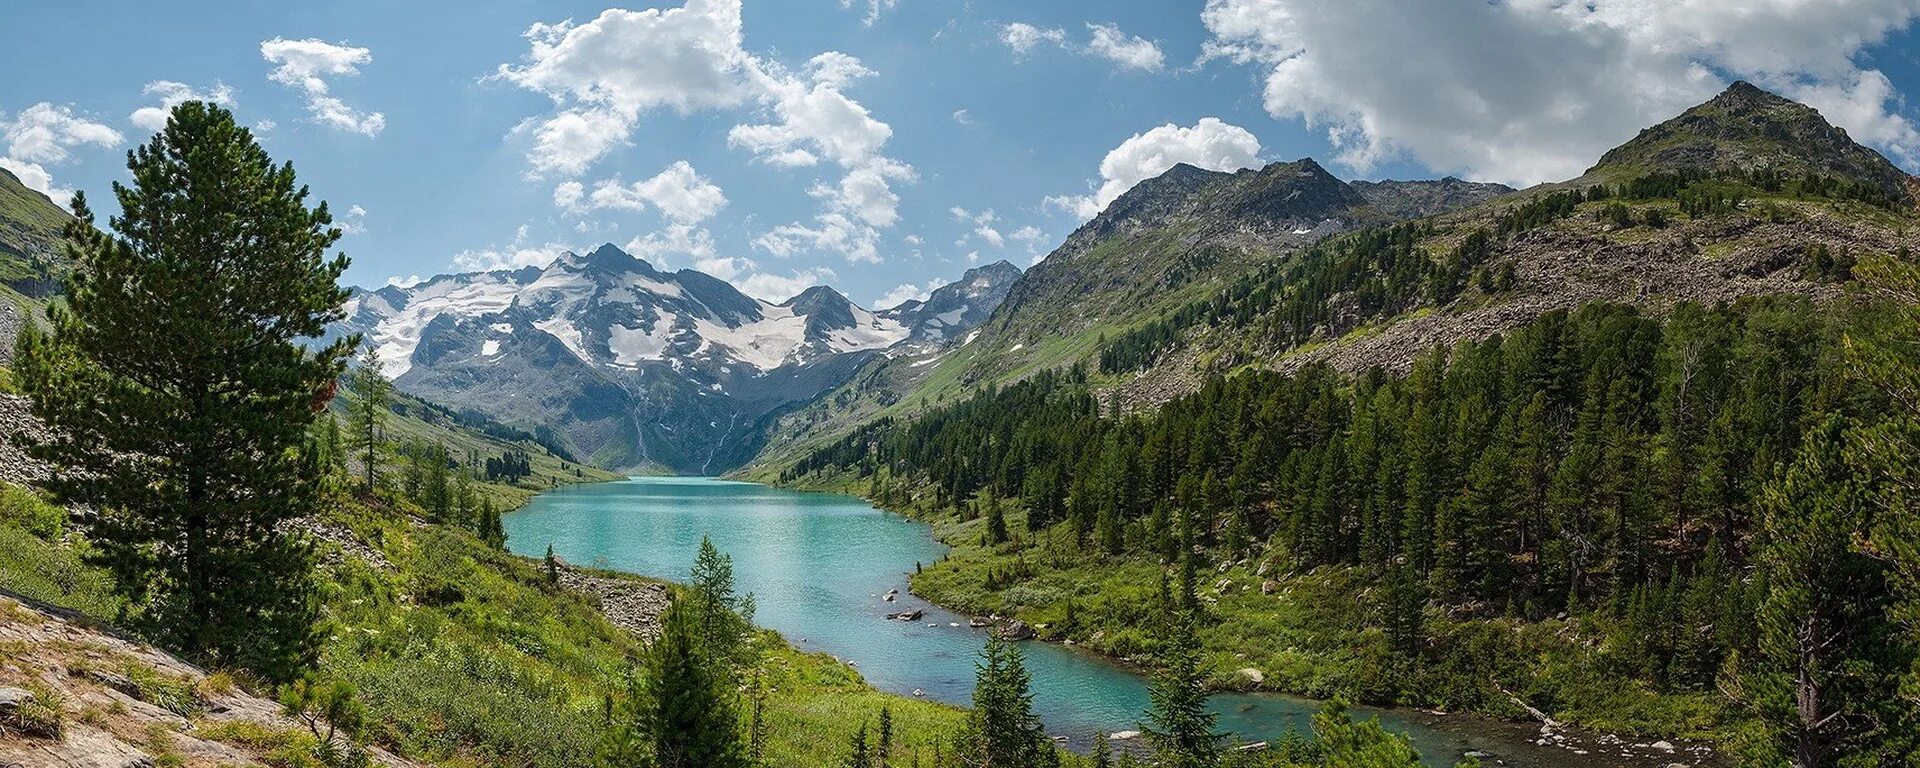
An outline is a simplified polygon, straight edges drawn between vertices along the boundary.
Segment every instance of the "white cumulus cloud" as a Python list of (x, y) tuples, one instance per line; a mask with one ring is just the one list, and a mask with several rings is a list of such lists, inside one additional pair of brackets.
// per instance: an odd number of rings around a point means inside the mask
[(898, 0), (841, 0), (840, 4), (843, 9), (851, 9), (857, 5), (865, 7), (867, 11), (863, 19), (863, 25), (870, 27), (876, 23), (883, 12), (892, 8), (897, 4)]
[[(838, 180), (816, 180), (807, 190), (822, 206), (812, 222), (779, 225), (757, 237), (756, 246), (779, 257), (803, 250), (833, 250), (854, 261), (878, 261), (879, 231), (897, 223), (899, 198), (893, 185), (915, 179), (913, 168), (883, 153), (893, 130), (845, 91), (873, 74), (857, 57), (833, 50), (815, 55), (796, 71), (744, 50), (740, 0), (689, 0), (683, 7), (642, 11), (608, 10), (588, 23), (535, 24), (526, 34), (532, 48), (519, 64), (501, 65), (492, 77), (546, 94), (555, 102), (555, 114), (527, 121), (515, 133), (532, 135), (529, 176), (575, 179), (616, 147), (627, 142), (648, 110), (667, 108), (682, 113), (750, 108), (753, 116), (729, 129), (727, 142), (769, 165), (785, 168), (815, 167), (827, 162), (841, 169)], [(564, 182), (553, 191), (562, 207), (590, 204), (601, 190)], [(633, 198), (609, 193), (608, 202)]]
[(1088, 24), (1091, 37), (1088, 47), (1088, 53), (1111, 61), (1125, 69), (1144, 71), (1155, 71), (1164, 67), (1164, 54), (1155, 42), (1144, 38), (1128, 35), (1112, 24)]
[(1099, 167), (1101, 182), (1093, 194), (1082, 196), (1048, 196), (1042, 205), (1082, 219), (1090, 218), (1139, 182), (1159, 175), (1177, 164), (1184, 163), (1208, 170), (1229, 171), (1258, 166), (1260, 143), (1251, 132), (1213, 117), (1204, 117), (1188, 128), (1169, 123), (1130, 137), (1105, 155)]
[(47, 102), (40, 102), (25, 109), (10, 119), (0, 113), (0, 142), (4, 142), (7, 151), (0, 158), (0, 166), (17, 176), (25, 186), (45, 194), (62, 207), (68, 206), (74, 190), (56, 185), (47, 166), (69, 161), (74, 149), (87, 146), (114, 147), (124, 140), (119, 132), (105, 125), (75, 114), (69, 106), (57, 106)]
[(1023, 22), (1012, 22), (1002, 25), (999, 39), (1012, 50), (1017, 58), (1024, 56), (1042, 44), (1065, 46), (1066, 36), (1064, 30), (1057, 28), (1042, 28)]
[(923, 286), (910, 283), (903, 283), (888, 291), (873, 302), (872, 308), (878, 310), (891, 309), (912, 300), (925, 302), (933, 291), (949, 283), (946, 279), (936, 278), (929, 279)]
[(1434, 170), (1519, 185), (1575, 177), (1608, 148), (1716, 93), (1733, 77), (1745, 78), (1820, 108), (1829, 119), (1913, 166), (1920, 151), (1920, 136), (1880, 72), (1861, 65), (1862, 52), (1920, 16), (1916, 0), (1755, 0), (1739, 3), (1662, 0), (1602, 0), (1580, 4), (1547, 0), (1409, 4), (1384, 0), (1360, 0), (1332, 5), (1305, 0), (1209, 0), (1201, 18), (1211, 34), (1203, 57), (1257, 66), (1264, 74), (1263, 102), (1267, 113), (1325, 131), (1341, 163), (1362, 173), (1393, 157), (1408, 157)]
[(379, 112), (364, 112), (354, 109), (332, 94), (327, 77), (359, 75), (359, 67), (372, 62), (372, 54), (368, 48), (335, 44), (312, 38), (297, 40), (276, 37), (261, 43), (260, 51), (264, 60), (277, 66), (268, 76), (272, 81), (296, 88), (305, 93), (309, 110), (315, 122), (334, 128), (370, 136), (379, 134), (385, 127), (385, 116)]
[(129, 119), (135, 126), (148, 131), (159, 131), (164, 128), (171, 110), (185, 101), (200, 101), (228, 105), (234, 102), (234, 90), (223, 83), (216, 83), (210, 90), (202, 91), (189, 85), (175, 81), (157, 80), (148, 83), (143, 89), (143, 94), (159, 98), (160, 103), (156, 106), (147, 106), (137, 109), (129, 115)]
[(455, 268), (462, 271), (490, 271), (535, 266), (544, 267), (569, 250), (567, 246), (558, 242), (532, 243), (529, 234), (529, 227), (523, 224), (517, 228), (514, 238), (509, 243), (492, 245), (481, 248), (464, 250), (454, 255), (451, 261)]
[(580, 213), (590, 209), (607, 209), (641, 211), (651, 206), (676, 223), (685, 224), (697, 223), (713, 216), (728, 203), (721, 188), (705, 177), (699, 175), (689, 162), (677, 161), (654, 177), (625, 185), (617, 178), (601, 180), (589, 193), (579, 181), (565, 181), (555, 187), (554, 202), (564, 209)]

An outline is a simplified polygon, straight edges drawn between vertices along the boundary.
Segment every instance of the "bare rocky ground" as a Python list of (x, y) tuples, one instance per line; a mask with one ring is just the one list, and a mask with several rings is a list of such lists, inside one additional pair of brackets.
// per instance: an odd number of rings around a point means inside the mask
[(597, 602), (602, 613), (612, 623), (650, 642), (658, 636), (661, 616), (671, 601), (669, 590), (664, 583), (599, 575), (561, 562), (558, 581), (564, 589), (586, 595)]
[(15, 440), (17, 436), (45, 437), (45, 429), (30, 413), (28, 400), (23, 397), (0, 394), (0, 480), (20, 484), (34, 484), (46, 480), (50, 474), (49, 467), (28, 457)]
[(1290, 373), (1321, 361), (1344, 373), (1360, 373), (1374, 366), (1404, 373), (1418, 356), (1438, 346), (1486, 339), (1518, 328), (1553, 310), (1572, 310), (1594, 301), (1628, 302), (1659, 316), (1684, 300), (1709, 305), (1763, 295), (1802, 295), (1822, 302), (1839, 300), (1845, 292), (1838, 284), (1808, 280), (1803, 274), (1804, 256), (1810, 244), (1822, 243), (1837, 253), (1861, 255), (1891, 252), (1918, 244), (1911, 234), (1843, 219), (1815, 209), (1803, 218), (1777, 223), (1747, 216), (1679, 223), (1662, 230), (1611, 231), (1590, 216), (1578, 216), (1522, 235), (1503, 247), (1502, 255), (1514, 264), (1517, 283), (1514, 291), (1488, 300), (1473, 293), (1450, 306), (1362, 328), (1357, 319), (1322, 329), (1323, 341), (1294, 350), (1245, 350), (1244, 329), (1200, 331), (1152, 368), (1117, 385), (1128, 410), (1149, 409), (1198, 389), (1210, 377), (1244, 364)]
[(26, 321), (24, 313), (10, 301), (0, 297), (0, 365), (10, 365), (16, 337)]
[[(0, 766), (31, 768), (151, 768), (161, 765), (196, 768), (269, 766), (270, 750), (233, 733), (276, 734), (306, 731), (306, 726), (283, 714), (279, 704), (251, 694), (169, 654), (121, 636), (71, 613), (0, 593), (0, 699), (8, 689), (57, 693), (65, 727), (60, 738), (24, 734), (15, 729), (0, 729)], [(420, 765), (375, 748), (370, 753), (374, 766), (409, 768)], [(185, 693), (184, 698), (162, 697), (133, 680), (165, 680), (167, 689)]]

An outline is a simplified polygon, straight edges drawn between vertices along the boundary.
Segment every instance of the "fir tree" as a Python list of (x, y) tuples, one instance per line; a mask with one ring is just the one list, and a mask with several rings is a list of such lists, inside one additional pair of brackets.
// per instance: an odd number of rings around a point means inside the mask
[(1112, 768), (1113, 762), (1111, 748), (1108, 734), (1104, 731), (1096, 731), (1090, 755), (1091, 768)]
[(639, 675), (634, 678), (625, 704), (617, 711), (602, 751), (602, 763), (609, 768), (643, 765), (659, 768), (743, 768), (748, 764), (726, 671), (704, 651), (698, 633), (698, 612), (679, 599), (664, 612), (660, 636), (648, 647)]
[(959, 744), (963, 764), (974, 768), (1051, 768), (1059, 764), (1058, 755), (1037, 716), (1033, 713), (1029, 674), (1024, 667), (1023, 655), (1018, 646), (990, 635), (977, 666), (977, 676), (972, 708)]
[(1157, 764), (1169, 768), (1213, 768), (1220, 760), (1220, 735), (1214, 732), (1217, 716), (1205, 707), (1210, 696), (1206, 688), (1205, 674), (1201, 667), (1193, 616), (1189, 614), (1176, 619), (1159, 655), (1159, 669), (1153, 678), (1150, 689), (1151, 706), (1142, 730), (1154, 748)]
[(871, 748), (868, 741), (868, 732), (867, 725), (863, 722), (856, 731), (849, 739), (848, 756), (842, 764), (843, 768), (873, 768), (873, 757)]
[(893, 738), (893, 725), (891, 712), (889, 706), (883, 705), (881, 709), (878, 722), (877, 735), (873, 750), (873, 758), (872, 763), (875, 768), (889, 768)]
[(543, 570), (549, 586), (558, 585), (560, 576), (560, 566), (552, 545), (548, 543), (543, 560)]
[(730, 556), (720, 552), (704, 535), (700, 548), (690, 572), (691, 608), (696, 614), (699, 639), (715, 658), (732, 663), (743, 663), (751, 630), (753, 603), (751, 595), (736, 595)]
[(132, 185), (113, 184), (120, 215), (109, 220), (113, 235), (98, 231), (83, 195), (75, 197), (66, 253), (77, 266), (68, 282), (67, 303), (52, 309), (48, 333), (29, 328), (21, 337), (17, 371), (35, 413), (59, 437), (32, 447), (32, 454), (61, 468), (49, 487), (63, 503), (98, 510), (88, 527), (95, 561), (108, 568), (135, 613), (130, 618), (154, 640), (201, 663), (243, 665), (270, 677), (290, 677), (311, 658), (316, 638), (309, 548), (280, 524), (315, 509), (322, 472), (311, 445), (311, 424), (324, 407), (357, 339), (350, 336), (320, 348), (311, 344), (341, 312), (346, 293), (336, 284), (348, 261), (326, 253), (340, 238), (324, 203), (311, 209), (290, 165), (275, 166), (246, 129), (218, 106), (189, 101), (174, 108), (164, 129), (128, 156)]

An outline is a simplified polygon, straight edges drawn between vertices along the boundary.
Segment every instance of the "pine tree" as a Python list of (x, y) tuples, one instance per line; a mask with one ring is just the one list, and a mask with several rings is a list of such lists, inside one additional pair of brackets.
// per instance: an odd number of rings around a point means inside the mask
[(549, 586), (558, 585), (560, 576), (560, 566), (552, 545), (548, 543), (543, 560), (543, 569)]
[(1900, 762), (1884, 752), (1886, 739), (1902, 732), (1889, 730), (1914, 719), (1896, 693), (1899, 675), (1909, 672), (1916, 657), (1910, 639), (1903, 642), (1885, 612), (1892, 602), (1884, 563), (1857, 548), (1869, 530), (1873, 503), (1841, 456), (1844, 422), (1832, 417), (1812, 433), (1794, 463), (1766, 491), (1761, 506), (1763, 543), (1757, 558), (1768, 588), (1759, 611), (1760, 643), (1755, 669), (1741, 679), (1745, 699), (1766, 726), (1765, 737), (1748, 746), (1752, 760), (1784, 760), (1795, 768), (1833, 766), (1841, 756), (1881, 755), (1878, 765)]
[(309, 547), (280, 524), (315, 508), (323, 474), (311, 445), (311, 424), (324, 407), (357, 338), (313, 347), (329, 322), (340, 319), (346, 292), (336, 284), (348, 259), (325, 255), (341, 236), (323, 203), (311, 209), (290, 165), (277, 166), (227, 110), (200, 101), (175, 106), (164, 129), (128, 156), (132, 185), (113, 184), (121, 215), (109, 219), (114, 235), (98, 231), (83, 195), (75, 196), (66, 252), (75, 265), (64, 306), (52, 308), (49, 333), (30, 328), (21, 335), (18, 374), (36, 415), (59, 436), (30, 450), (61, 469), (49, 486), (62, 503), (98, 510), (88, 527), (95, 561), (109, 569), (149, 638), (202, 663), (239, 664), (271, 677), (290, 677), (311, 658), (316, 638)]
[(883, 705), (879, 717), (878, 723), (877, 736), (874, 746), (872, 764), (876, 768), (889, 768), (893, 735), (893, 727), (891, 711), (888, 706)]
[(1090, 756), (1091, 768), (1112, 768), (1113, 760), (1108, 734), (1103, 730), (1095, 733)]
[(379, 434), (382, 423), (390, 408), (391, 384), (382, 373), (382, 364), (373, 345), (369, 345), (348, 378), (349, 387), (356, 395), (349, 412), (355, 438), (364, 466), (364, 493), (371, 495), (377, 483), (379, 458)]
[(452, 494), (452, 521), (457, 525), (471, 528), (480, 531), (489, 526), (481, 518), (472, 479), (469, 473), (462, 471), (455, 476)]
[(1154, 748), (1158, 765), (1168, 768), (1212, 768), (1219, 763), (1221, 736), (1214, 731), (1218, 717), (1205, 707), (1210, 696), (1206, 688), (1205, 674), (1200, 665), (1199, 649), (1192, 615), (1188, 614), (1175, 619), (1160, 652), (1159, 667), (1150, 686), (1151, 706), (1142, 730)]
[(477, 509), (477, 535), (483, 542), (496, 549), (505, 549), (507, 538), (498, 508), (491, 499), (482, 498)]

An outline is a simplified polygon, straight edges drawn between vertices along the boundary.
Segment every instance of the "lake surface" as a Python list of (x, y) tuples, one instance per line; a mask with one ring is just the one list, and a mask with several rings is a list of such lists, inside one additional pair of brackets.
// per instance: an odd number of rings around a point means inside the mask
[[(775, 629), (798, 648), (829, 653), (854, 665), (873, 686), (965, 706), (970, 700), (976, 656), (986, 640), (985, 631), (967, 627), (967, 619), (907, 594), (907, 572), (938, 560), (946, 548), (931, 539), (929, 526), (875, 508), (855, 496), (794, 491), (708, 478), (641, 478), (624, 482), (578, 485), (544, 493), (503, 520), (513, 552), (538, 558), (549, 544), (563, 560), (684, 581), (704, 534), (733, 559), (737, 587), (756, 596), (756, 623)], [(1023, 642), (1036, 708), (1051, 732), (1084, 746), (1096, 732), (1134, 730), (1149, 700), (1145, 678), (1085, 653), (1051, 643)], [(1554, 763), (1529, 759), (1533, 744), (1520, 740), (1528, 728), (1455, 717), (1441, 723), (1423, 714), (1355, 708), (1359, 716), (1378, 715), (1391, 730), (1407, 732), (1431, 763), (1449, 765), (1466, 750), (1477, 749), (1506, 759), (1506, 765), (1567, 765), (1568, 753), (1554, 749)], [(1213, 699), (1223, 729), (1247, 741), (1276, 738), (1291, 729), (1305, 729), (1316, 702), (1275, 695), (1222, 693)], [(885, 614), (923, 607), (925, 618), (913, 623), (887, 620)], [(901, 590), (895, 603), (881, 599), (891, 589)]]

